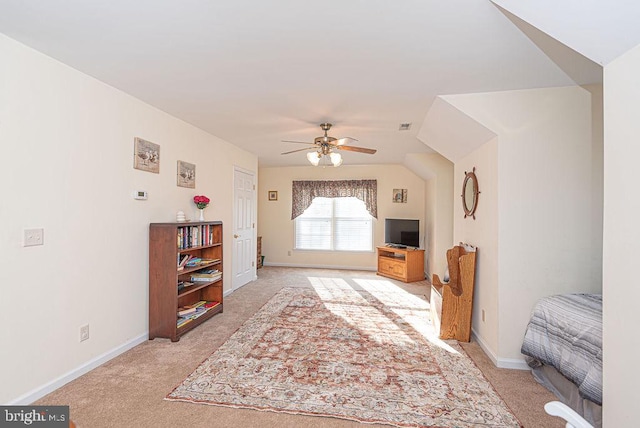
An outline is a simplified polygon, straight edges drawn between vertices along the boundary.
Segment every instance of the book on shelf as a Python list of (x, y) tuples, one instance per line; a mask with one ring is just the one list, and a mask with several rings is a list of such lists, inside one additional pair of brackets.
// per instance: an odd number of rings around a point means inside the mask
[(198, 318), (206, 313), (212, 309), (220, 305), (220, 302), (214, 301), (199, 301), (181, 308), (183, 311), (188, 308), (193, 310), (191, 312), (185, 313), (181, 316), (179, 311), (178, 313), (177, 322), (177, 327), (180, 327), (185, 324), (193, 320)]
[(196, 308), (204, 306), (207, 304), (207, 301), (202, 300), (200, 301), (199, 301), (189, 305), (186, 305), (183, 307), (188, 308)]
[(179, 249), (184, 249), (188, 248), (213, 245), (213, 227), (209, 224), (202, 224), (204, 225), (184, 226), (178, 227), (177, 232), (177, 244)]
[(183, 270), (185, 265), (187, 264), (192, 257), (191, 255), (187, 254), (184, 255), (180, 256), (179, 255), (180, 259), (178, 265), (178, 270)]
[(179, 308), (177, 314), (179, 317), (183, 317), (185, 316), (196, 312), (196, 308), (194, 307), (192, 308)]
[(192, 282), (210, 282), (218, 279), (222, 277), (222, 272), (217, 272), (219, 273), (211, 274), (200, 274), (196, 273), (192, 274), (191, 279)]
[(212, 277), (220, 275), (223, 273), (216, 269), (206, 269), (204, 270), (203, 270), (192, 273), (192, 276), (199, 277)]
[(177, 321), (177, 326), (178, 328), (194, 320), (191, 318), (178, 318)]
[(198, 257), (191, 257), (185, 264), (185, 266), (190, 267), (192, 267), (199, 266), (202, 259)]
[(194, 283), (189, 281), (178, 281), (177, 288), (178, 286), (178, 291), (180, 291), (185, 288), (190, 286), (194, 285)]
[(193, 278), (192, 276), (191, 280), (194, 282), (198, 283), (209, 282), (213, 282), (221, 278), (221, 275), (215, 277)]
[(194, 319), (199, 317), (208, 311), (208, 309), (203, 306), (202, 307), (194, 308), (196, 309), (195, 313), (189, 315)]
[(206, 265), (221, 261), (219, 260), (221, 259), (210, 259), (195, 257), (193, 257), (187, 261), (183, 266), (190, 267), (194, 267)]
[[(208, 311), (210, 309), (203, 307), (205, 306), (200, 306), (202, 307), (188, 309), (190, 311), (181, 315), (179, 311), (178, 315), (179, 313), (178, 318), (191, 319), (195, 319), (199, 317)], [(184, 312), (188, 310), (184, 310), (180, 312)]]

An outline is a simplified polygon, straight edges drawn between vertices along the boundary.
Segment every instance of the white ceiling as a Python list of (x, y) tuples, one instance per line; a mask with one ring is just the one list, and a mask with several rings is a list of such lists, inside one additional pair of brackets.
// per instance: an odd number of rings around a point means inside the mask
[(606, 65), (624, 53), (640, 43), (640, 2), (636, 0), (536, 0), (535, 2), (518, 0), (491, 0), (496, 4), (525, 20), (530, 24), (579, 53), (600, 65)]
[[(260, 166), (308, 165), (304, 151), (283, 156), (279, 153), (302, 147), (281, 140), (311, 141), (322, 133), (318, 125), (326, 120), (335, 124), (329, 136), (357, 138), (355, 145), (378, 149), (377, 155), (343, 152), (345, 164), (402, 163), (406, 154), (432, 150), (416, 138), (435, 96), (442, 95), (572, 85), (579, 79), (532, 41), (536, 39), (518, 28), (531, 13), (547, 35), (554, 35), (555, 25), (572, 35), (583, 30), (582, 22), (572, 24), (571, 8), (562, 8), (559, 17), (553, 7), (559, 3), (575, 6), (577, 0), (543, 1), (546, 10), (517, 7), (511, 16), (488, 0), (400, 0), (328, 0), (313, 3), (296, 0), (121, 0), (99, 1), (73, 0), (3, 0), (0, 4), (0, 32), (227, 141), (257, 154)], [(640, 42), (640, 32), (625, 19), (621, 47)], [(587, 50), (581, 54), (597, 62), (606, 62), (619, 52), (608, 48), (601, 56)], [(495, 1), (507, 10), (518, 5), (513, 0)], [(398, 131), (399, 123), (412, 122), (411, 131)], [(575, 37), (576, 50), (590, 39)], [(606, 46), (613, 45), (620, 30), (616, 30)]]

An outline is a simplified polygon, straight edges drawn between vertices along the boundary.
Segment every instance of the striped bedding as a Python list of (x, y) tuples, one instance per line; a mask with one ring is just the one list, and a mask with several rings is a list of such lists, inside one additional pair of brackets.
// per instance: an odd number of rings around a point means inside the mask
[(602, 294), (566, 294), (547, 297), (540, 300), (534, 308), (525, 335), (521, 351), (525, 355), (530, 366), (534, 367), (544, 364), (552, 366), (576, 385), (581, 396), (598, 404), (602, 405)]

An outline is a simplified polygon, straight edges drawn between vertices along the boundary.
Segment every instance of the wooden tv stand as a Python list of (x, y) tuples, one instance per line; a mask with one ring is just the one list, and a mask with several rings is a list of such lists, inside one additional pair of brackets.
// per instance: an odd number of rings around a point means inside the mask
[(402, 248), (397, 248), (385, 246), (379, 246), (377, 249), (378, 258), (377, 267), (377, 274), (383, 276), (398, 280), (405, 282), (413, 282), (425, 279), (424, 268), (424, 249)]

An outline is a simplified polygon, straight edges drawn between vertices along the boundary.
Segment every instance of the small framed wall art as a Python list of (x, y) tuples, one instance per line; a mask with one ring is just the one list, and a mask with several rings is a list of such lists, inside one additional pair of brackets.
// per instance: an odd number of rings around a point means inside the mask
[(159, 173), (160, 155), (160, 145), (150, 142), (138, 137), (134, 137), (134, 168), (141, 170), (158, 174)]
[(195, 164), (190, 163), (178, 160), (177, 163), (177, 185), (180, 187), (191, 188), (195, 188), (195, 183), (196, 175)]
[(268, 191), (268, 200), (271, 201), (277, 201), (278, 199), (278, 192), (276, 191)]
[(394, 203), (407, 203), (407, 189), (393, 189), (393, 195), (392, 199)]

